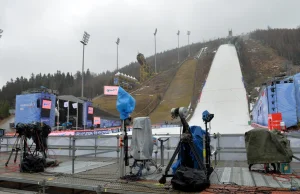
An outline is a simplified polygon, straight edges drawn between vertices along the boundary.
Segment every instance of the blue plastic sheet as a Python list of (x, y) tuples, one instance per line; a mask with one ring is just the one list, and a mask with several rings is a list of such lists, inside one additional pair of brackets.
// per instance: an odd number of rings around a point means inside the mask
[[(43, 122), (52, 127), (55, 125), (55, 106), (56, 96), (52, 94), (44, 93), (36, 93), (32, 94), (16, 95), (16, 106), (15, 111), (16, 109), (15, 120), (15, 125), (19, 123)], [(41, 103), (42, 99), (46, 98), (44, 99), (50, 99), (52, 102), (51, 106), (50, 115), (49, 117), (41, 117), (41, 110), (40, 105), (38, 108), (37, 102), (38, 104), (38, 100), (40, 100), (39, 103)]]
[(299, 73), (295, 75), (294, 78), (295, 94), (296, 100), (296, 104), (297, 118), (299, 122), (300, 120), (300, 73)]
[(17, 95), (16, 98), (16, 105), (15, 112), (16, 110), (15, 117), (15, 125), (19, 123), (25, 123), (40, 122), (41, 118), (41, 109), (37, 107), (37, 99), (40, 99), (41, 95), (40, 93), (36, 93), (36, 94)]
[(266, 126), (268, 125), (268, 114), (269, 110), (268, 97), (267, 89), (265, 88), (263, 88), (261, 92), (258, 100), (254, 108), (253, 109), (252, 114), (253, 118), (253, 122), (261, 125)]
[[(286, 127), (290, 127), (296, 125), (297, 123), (297, 116), (296, 107), (297, 107), (296, 103), (295, 90), (294, 83), (281, 83), (273, 86), (268, 86), (268, 98), (269, 110), (269, 114), (276, 113), (278, 113), (277, 112), (282, 114), (282, 119), (285, 123)], [(272, 88), (274, 88), (273, 90), (272, 92)]]
[(123, 120), (127, 119), (132, 112), (134, 111), (136, 102), (134, 98), (129, 94), (121, 87), (119, 87), (117, 99), (116, 105), (117, 109), (120, 114), (120, 119)]
[[(199, 126), (191, 126), (190, 129), (193, 137), (193, 141), (197, 152), (199, 155), (202, 162), (203, 162), (203, 136), (207, 133)], [(199, 168), (199, 167), (196, 160), (194, 155), (190, 149), (186, 145), (182, 145), (180, 149), (185, 151), (180, 151), (178, 155), (178, 160), (171, 166), (173, 174), (175, 173), (179, 166), (180, 167), (182, 162), (182, 158), (184, 161), (184, 152), (188, 151), (190, 156), (192, 159), (194, 163), (194, 168)]]
[(285, 83), (283, 84), (277, 84), (276, 87), (277, 99), (277, 103), (278, 113), (279, 111), (282, 115), (282, 119), (285, 123), (286, 127), (289, 127), (297, 125), (296, 103), (294, 83)]

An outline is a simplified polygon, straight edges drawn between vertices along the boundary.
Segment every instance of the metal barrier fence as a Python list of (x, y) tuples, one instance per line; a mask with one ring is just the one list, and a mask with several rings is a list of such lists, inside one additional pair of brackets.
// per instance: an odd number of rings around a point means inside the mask
[[(95, 136), (64, 136), (66, 137), (54, 136), (48, 138), (48, 150), (53, 150), (56, 156), (67, 156), (72, 158), (72, 173), (74, 173), (75, 161), (78, 157), (92, 157), (97, 158), (106, 157), (119, 159), (120, 155), (119, 139), (120, 135), (99, 135)], [(216, 160), (232, 160), (243, 161), (247, 160), (244, 138), (244, 134), (219, 134), (215, 136), (211, 136), (211, 145), (216, 153)], [(160, 163), (164, 165), (164, 160), (171, 158), (179, 141), (180, 135), (168, 134), (161, 134), (154, 136), (157, 138), (160, 136), (168, 136), (170, 139), (161, 146), (159, 141), (156, 142), (153, 153), (153, 157), (157, 162), (157, 158), (160, 158)], [(291, 147), (293, 152), (296, 157), (300, 156), (300, 134), (288, 134), (287, 136), (291, 143)], [(16, 140), (16, 137), (9, 137), (5, 136), (1, 138), (1, 143), (0, 148), (1, 152), (10, 152)], [(131, 137), (130, 135), (128, 144), (130, 147)], [(28, 145), (32, 144), (32, 140), (28, 140)], [(296, 159), (295, 162), (299, 162)]]

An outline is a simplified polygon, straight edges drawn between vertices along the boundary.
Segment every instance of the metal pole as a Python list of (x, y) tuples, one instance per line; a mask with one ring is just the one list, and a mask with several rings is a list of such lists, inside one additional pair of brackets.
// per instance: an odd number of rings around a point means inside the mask
[(69, 136), (69, 158), (71, 155), (71, 149), (72, 148), (71, 145), (72, 147), (71, 143), (72, 145), (71, 138), (72, 138), (70, 134)]
[(57, 107), (58, 107), (58, 111), (57, 122), (57, 130), (59, 130), (59, 117), (60, 119), (59, 115), (59, 98), (57, 102), (58, 102)]
[(68, 110), (67, 115), (67, 125), (68, 127), (69, 119), (69, 100), (68, 103), (68, 108), (67, 112)]
[(217, 139), (218, 137), (217, 142), (217, 147), (218, 157), (218, 161), (220, 161), (220, 134), (217, 134)]
[(76, 118), (76, 131), (78, 128), (78, 110), (79, 106), (77, 101), (77, 109), (76, 107), (77, 112), (76, 115), (77, 113)]
[(84, 95), (84, 56), (85, 44), (83, 44), (83, 53), (82, 68), (82, 86), (81, 97), (85, 96)]
[(162, 139), (161, 141), (161, 165), (163, 168), (164, 164), (164, 147)]
[(120, 154), (120, 159), (119, 164), (120, 174), (119, 172), (120, 177), (124, 177), (125, 173), (125, 168), (124, 153), (124, 146), (125, 146), (124, 144), (125, 126), (124, 120), (122, 120), (122, 133), (120, 137), (123, 145), (121, 145)]
[(119, 143), (120, 139), (119, 140), (120, 136), (118, 134), (117, 139), (117, 161), (119, 165), (120, 160), (119, 162), (120, 154), (120, 147)]
[(95, 136), (95, 151), (94, 149), (95, 153), (95, 157), (96, 157), (96, 153), (97, 145), (97, 138)]
[(179, 62), (179, 32), (178, 34), (178, 64)]
[(117, 72), (118, 70), (118, 43), (117, 45)]
[(190, 51), (189, 38), (189, 34), (188, 37), (188, 43), (189, 55), (190, 57)]
[(75, 138), (73, 137), (72, 143), (73, 141), (72, 146), (72, 174), (74, 174), (74, 170), (75, 156)]
[(157, 73), (156, 60), (156, 34), (154, 35), (155, 43), (155, 73)]

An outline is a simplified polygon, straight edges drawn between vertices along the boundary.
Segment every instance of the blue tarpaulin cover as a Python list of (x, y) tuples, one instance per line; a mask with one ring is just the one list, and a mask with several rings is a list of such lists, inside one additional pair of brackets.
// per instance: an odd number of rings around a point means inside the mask
[(289, 127), (297, 125), (297, 116), (296, 109), (297, 105), (296, 104), (295, 91), (294, 84), (292, 83), (286, 83), (282, 84), (278, 84), (276, 85), (277, 101), (278, 112), (282, 113), (282, 119), (285, 123), (286, 127)]
[(123, 120), (127, 119), (132, 112), (134, 111), (136, 102), (134, 98), (129, 94), (121, 87), (119, 87), (117, 99), (116, 105), (117, 109), (120, 114), (120, 119)]
[(17, 95), (16, 98), (16, 105), (15, 112), (16, 110), (15, 120), (15, 124), (20, 123), (25, 123), (40, 122), (41, 118), (41, 109), (37, 107), (37, 99), (40, 99), (41, 95), (40, 93), (34, 93), (36, 94)]
[[(43, 122), (51, 127), (55, 126), (55, 105), (56, 97), (54, 94), (44, 93), (35, 93), (33, 94), (27, 94), (17, 95), (16, 98), (16, 106), (15, 111), (16, 109), (15, 120), (15, 125), (19, 123)], [(51, 105), (50, 116), (48, 117), (41, 117), (41, 110), (40, 106), (37, 105), (39, 99), (41, 104), (42, 100), (43, 99), (49, 99), (52, 101)]]
[(295, 75), (294, 78), (295, 94), (296, 98), (296, 102), (297, 106), (296, 105), (297, 115), (298, 121), (300, 121), (300, 73), (299, 73)]
[(295, 92), (295, 88), (293, 83), (282, 83), (280, 84), (276, 84), (275, 89), (276, 90), (271, 91), (272, 86), (268, 86), (268, 96), (269, 110), (269, 114), (276, 113), (278, 113), (277, 112), (282, 114), (282, 119), (285, 123), (286, 127), (290, 127), (296, 125), (297, 123), (296, 103)]
[[(196, 150), (199, 154), (201, 160), (203, 163), (203, 136), (205, 135), (206, 131), (204, 130), (199, 126), (191, 126), (190, 129), (193, 137), (193, 141), (196, 148)], [(194, 163), (194, 168), (199, 168), (199, 167), (195, 158), (195, 157), (190, 149), (186, 145), (182, 145), (181, 150), (186, 150), (184, 151), (180, 151), (178, 155), (178, 159), (172, 166), (172, 171), (174, 175), (177, 169), (177, 168), (181, 166), (182, 158), (184, 158), (184, 154), (183, 154), (187, 149), (189, 153), (189, 154), (192, 159)]]
[[(268, 103), (268, 95), (269, 93), (266, 88), (263, 88), (261, 92), (258, 100), (256, 104), (253, 109), (252, 113), (253, 119), (254, 122), (264, 126), (267, 126), (268, 124), (268, 115), (269, 111), (268, 110), (270, 106)], [(274, 103), (273, 105), (275, 106)]]

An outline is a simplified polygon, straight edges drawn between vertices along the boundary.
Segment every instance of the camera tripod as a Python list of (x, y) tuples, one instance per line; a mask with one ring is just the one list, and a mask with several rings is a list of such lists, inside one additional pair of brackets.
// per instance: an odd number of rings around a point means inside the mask
[(131, 117), (128, 118), (123, 120), (122, 121), (122, 132), (121, 139), (123, 136), (123, 140), (122, 138), (121, 141), (120, 159), (119, 163), (122, 164), (124, 163), (124, 165), (121, 165), (120, 170), (120, 177), (124, 177), (125, 175), (125, 167), (128, 166), (129, 166), (128, 146), (128, 141), (127, 126), (130, 125), (131, 121)]
[[(25, 150), (27, 146), (27, 141), (25, 136), (23, 135), (18, 135), (16, 140), (13, 146), (7, 161), (5, 164), (6, 168), (12, 156), (13, 152), (15, 152), (14, 162), (15, 164), (17, 159), (18, 153), (19, 151), (23, 152), (23, 158), (25, 155)], [(23, 143), (23, 150), (22, 149), (21, 147), (22, 141)], [(22, 157), (21, 155), (21, 159), (22, 161)]]
[[(185, 110), (181, 108), (175, 108), (177, 109), (172, 109), (171, 113), (173, 114), (172, 117), (177, 117), (179, 116), (182, 123), (183, 129), (182, 137), (179, 142), (174, 153), (171, 158), (165, 170), (165, 172), (159, 181), (159, 183), (164, 184), (166, 183), (166, 177), (174, 177), (174, 175), (170, 175), (168, 174), (169, 170), (175, 159), (175, 158), (180, 151), (183, 145), (184, 146), (188, 146), (194, 155), (199, 168), (204, 170), (206, 175), (207, 175), (207, 180), (209, 180), (209, 174), (208, 170), (204, 165), (195, 147), (193, 140), (192, 134), (190, 130), (190, 128), (185, 118)], [(184, 164), (192, 164), (192, 165), (188, 167), (194, 168), (193, 163), (191, 157), (190, 155), (189, 157), (189, 153), (183, 152), (179, 154), (185, 157), (180, 158), (182, 159)], [(206, 136), (208, 136), (207, 133)]]

